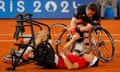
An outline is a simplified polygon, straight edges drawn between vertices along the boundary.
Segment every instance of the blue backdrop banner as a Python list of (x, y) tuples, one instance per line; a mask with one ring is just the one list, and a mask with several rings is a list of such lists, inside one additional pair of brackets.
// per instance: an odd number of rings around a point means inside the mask
[(62, 18), (71, 18), (73, 14), (75, 9), (78, 5), (82, 5), (87, 4), (90, 2), (96, 2), (96, 0), (0, 0), (0, 18), (15, 18), (15, 14), (20, 13), (29, 13), (33, 14), (33, 18), (55, 18), (53, 19)]

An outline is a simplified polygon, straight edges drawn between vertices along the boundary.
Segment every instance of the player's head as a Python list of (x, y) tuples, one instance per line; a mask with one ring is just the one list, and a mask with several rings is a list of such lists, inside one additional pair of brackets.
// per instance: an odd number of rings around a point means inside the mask
[(96, 13), (98, 9), (97, 4), (95, 3), (89, 3), (86, 8), (86, 13), (88, 17), (91, 17), (96, 14)]

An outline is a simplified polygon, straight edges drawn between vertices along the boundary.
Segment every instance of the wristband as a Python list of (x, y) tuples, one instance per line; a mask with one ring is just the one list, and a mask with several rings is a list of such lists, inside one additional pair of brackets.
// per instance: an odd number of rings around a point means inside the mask
[(72, 36), (73, 35), (76, 33), (76, 29), (74, 27), (71, 32), (72, 32)]

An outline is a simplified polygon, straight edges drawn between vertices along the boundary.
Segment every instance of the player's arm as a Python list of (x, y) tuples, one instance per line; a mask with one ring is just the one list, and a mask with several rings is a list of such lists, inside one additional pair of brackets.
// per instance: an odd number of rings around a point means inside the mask
[(80, 27), (80, 32), (90, 31), (88, 30), (92, 29), (93, 25), (92, 26), (89, 22), (86, 26)]
[(72, 16), (71, 25), (71, 31), (73, 35), (76, 31), (76, 28), (78, 23), (84, 23), (84, 20), (81, 18), (83, 14), (83, 10), (85, 6), (78, 6), (76, 10), (75, 11), (73, 18)]
[(86, 26), (80, 27), (80, 32), (88, 31), (92, 29), (94, 27), (92, 26), (99, 25), (100, 25), (100, 20), (95, 20), (90, 23), (87, 23)]
[(97, 13), (94, 18), (94, 19), (90, 21), (90, 22), (85, 25), (87, 26), (81, 27), (80, 28), (81, 33), (82, 32), (91, 30), (93, 27), (93, 26), (100, 25), (100, 17), (99, 13)]
[(75, 10), (74, 14), (71, 21), (71, 26), (70, 24), (71, 28), (72, 29), (76, 28), (76, 20), (77, 20), (80, 13), (79, 12), (79, 8), (81, 7), (77, 7)]
[(76, 28), (76, 20), (78, 20), (74, 17), (73, 16), (71, 22), (71, 26), (72, 30), (74, 28)]

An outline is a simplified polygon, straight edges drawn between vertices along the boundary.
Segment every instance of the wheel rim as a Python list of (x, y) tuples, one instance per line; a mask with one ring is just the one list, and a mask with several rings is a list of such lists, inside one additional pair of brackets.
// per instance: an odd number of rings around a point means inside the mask
[(107, 30), (101, 27), (97, 27), (93, 29), (90, 34), (90, 37), (91, 41), (90, 39), (91, 46), (94, 52), (98, 57), (101, 61), (106, 62), (108, 62), (112, 60), (114, 56), (115, 50), (114, 46), (114, 42), (111, 35), (110, 34)]

